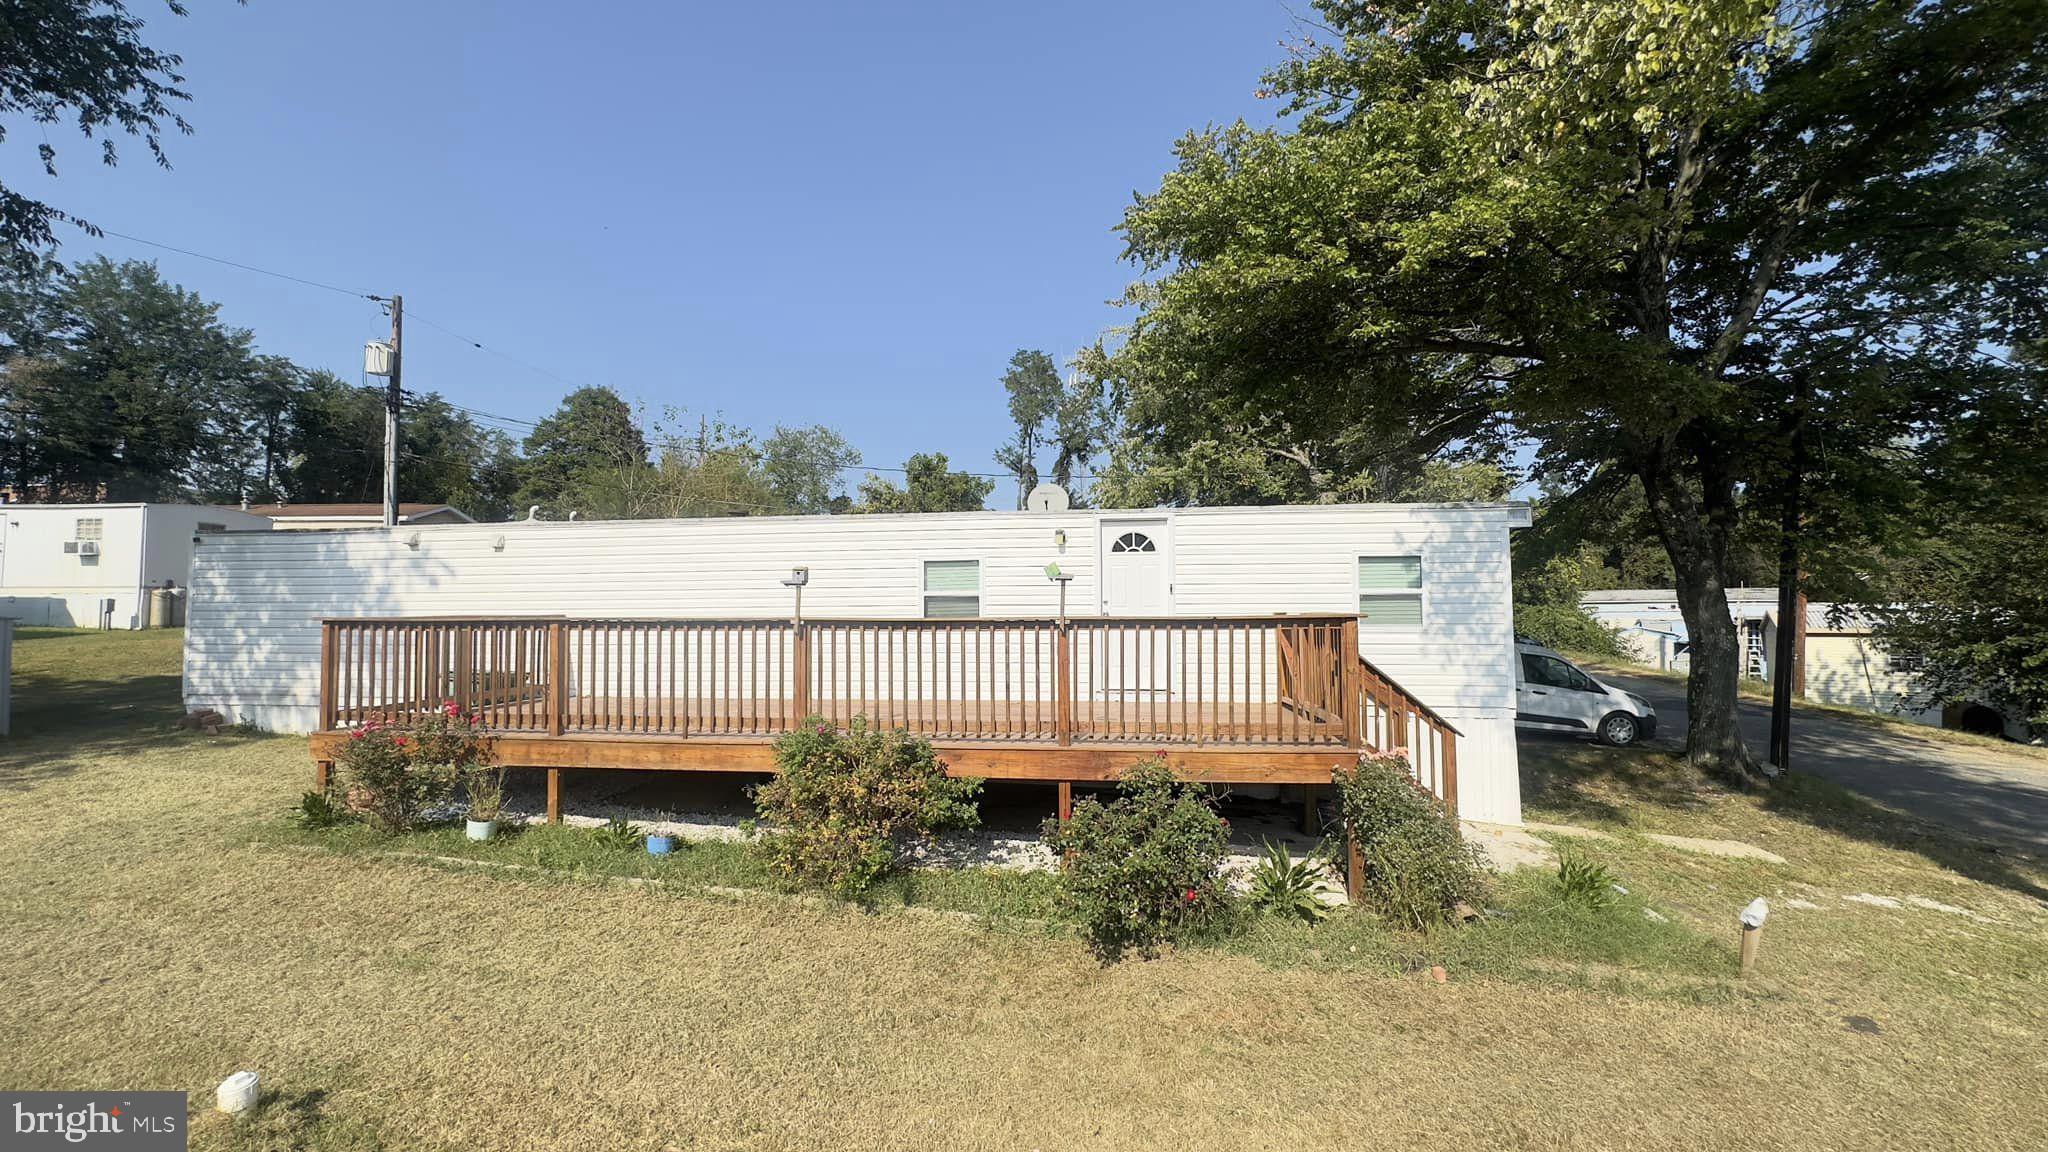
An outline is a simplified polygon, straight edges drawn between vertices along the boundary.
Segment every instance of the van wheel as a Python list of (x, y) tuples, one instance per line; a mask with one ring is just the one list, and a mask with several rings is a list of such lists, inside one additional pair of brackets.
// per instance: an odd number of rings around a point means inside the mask
[(1627, 713), (1616, 712), (1608, 715), (1601, 722), (1597, 730), (1597, 739), (1601, 742), (1612, 746), (1623, 747), (1632, 745), (1637, 742), (1640, 734), (1640, 727), (1636, 719)]

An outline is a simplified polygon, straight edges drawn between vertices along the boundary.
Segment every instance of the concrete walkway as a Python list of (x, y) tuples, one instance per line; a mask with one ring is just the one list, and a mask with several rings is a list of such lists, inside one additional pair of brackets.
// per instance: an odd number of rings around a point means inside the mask
[[(1878, 802), (1932, 822), (1944, 824), (1979, 839), (2016, 847), (2036, 856), (2048, 856), (2048, 760), (2022, 752), (1943, 741), (1795, 707), (1792, 751), (1794, 769), (1835, 782)], [(1657, 744), (1682, 749), (1687, 717), (1682, 683), (1599, 668), (1598, 677), (1649, 699), (1659, 714)], [(1769, 706), (1746, 697), (1739, 703), (1741, 728), (1752, 754), (1761, 759), (1769, 743)]]

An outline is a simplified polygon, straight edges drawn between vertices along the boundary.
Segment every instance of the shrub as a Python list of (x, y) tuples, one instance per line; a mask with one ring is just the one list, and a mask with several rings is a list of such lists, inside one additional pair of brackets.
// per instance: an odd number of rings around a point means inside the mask
[(1465, 842), (1454, 817), (1412, 778), (1405, 752), (1393, 754), (1361, 757), (1353, 768), (1340, 768), (1335, 775), (1347, 842), (1359, 852), (1363, 863), (1363, 891), (1357, 894), (1379, 914), (1396, 925), (1418, 929), (1445, 919), (1458, 905), (1480, 901), (1487, 886), (1480, 850)]
[(815, 717), (776, 740), (777, 777), (755, 789), (756, 811), (767, 826), (757, 845), (770, 874), (785, 885), (827, 888), (845, 898), (858, 899), (898, 865), (905, 844), (949, 829), (977, 827), (980, 780), (951, 779), (929, 743), (900, 730), (879, 730), (858, 716), (844, 732)]
[(292, 810), (292, 821), (301, 829), (316, 830), (329, 828), (353, 821), (354, 817), (345, 806), (324, 791), (308, 791), (303, 796), (298, 806)]
[(1611, 873), (1605, 866), (1592, 862), (1568, 850), (1560, 855), (1558, 872), (1553, 882), (1554, 889), (1561, 903), (1599, 910), (1611, 903), (1614, 883)]
[(1329, 908), (1319, 897), (1318, 859), (1314, 856), (1295, 861), (1286, 847), (1268, 840), (1262, 858), (1250, 874), (1249, 902), (1255, 911), (1287, 918), (1295, 918), (1311, 924), (1319, 922), (1328, 914)]
[(373, 721), (354, 731), (335, 758), (351, 808), (366, 816), (375, 827), (390, 835), (414, 828), (427, 809), (448, 800), (460, 780), (490, 759), (490, 741), (473, 715), (463, 714), (453, 700), (440, 709), (400, 726)]
[(472, 766), (464, 775), (463, 784), (468, 797), (468, 818), (477, 821), (495, 821), (502, 815), (504, 806), (504, 771), (502, 767), (480, 763)]
[(1076, 803), (1069, 821), (1047, 820), (1044, 831), (1047, 844), (1061, 856), (1060, 899), (1063, 912), (1077, 920), (1090, 950), (1105, 964), (1117, 961), (1130, 950), (1150, 959), (1162, 943), (1180, 941), (1209, 927), (1228, 911), (1228, 894), (1220, 875), (1228, 827), (1199, 787), (1178, 781), (1162, 757), (1142, 762), (1122, 774), (1118, 798), (1107, 805), (1091, 798)]
[(592, 836), (605, 848), (614, 850), (636, 852), (644, 846), (645, 834), (634, 828), (625, 817), (613, 817), (603, 825), (593, 830)]
[(1553, 649), (1572, 651), (1613, 660), (1631, 660), (1633, 656), (1620, 639), (1618, 631), (1601, 623), (1588, 612), (1576, 605), (1531, 604), (1519, 603), (1514, 606), (1514, 627), (1517, 635), (1526, 637)]

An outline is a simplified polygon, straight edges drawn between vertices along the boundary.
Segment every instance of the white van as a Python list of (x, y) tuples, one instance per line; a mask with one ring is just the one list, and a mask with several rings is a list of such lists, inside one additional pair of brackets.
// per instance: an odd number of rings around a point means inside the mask
[(1656, 711), (1644, 698), (1601, 682), (1558, 653), (1533, 641), (1517, 638), (1517, 728), (1591, 734), (1599, 742), (1626, 747), (1655, 735)]

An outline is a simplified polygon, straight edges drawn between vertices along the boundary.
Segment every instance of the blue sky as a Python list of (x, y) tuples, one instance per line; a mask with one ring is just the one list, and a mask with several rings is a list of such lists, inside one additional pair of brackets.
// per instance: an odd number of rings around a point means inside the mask
[[(484, 411), (533, 420), (553, 408), (565, 383), (476, 350), (419, 321), (422, 317), (576, 384), (609, 384), (638, 404), (720, 414), (747, 426), (821, 422), (840, 428), (874, 464), (898, 464), (911, 451), (946, 450), (959, 467), (996, 472), (991, 453), (1009, 432), (998, 377), (1015, 348), (1042, 348), (1063, 359), (1121, 316), (1110, 303), (1136, 275), (1112, 230), (1134, 192), (1155, 187), (1178, 135), (1208, 123), (1271, 115), (1252, 92), (1295, 24), (1278, 1), (1002, 5), (346, 2), (194, 0), (187, 20), (135, 0), (153, 45), (184, 54), (195, 136), (169, 140), (173, 171), (157, 171), (137, 145), (111, 170), (76, 131), (48, 128), (62, 175), (47, 182), (33, 166), (34, 126), (15, 125), (0, 160), (7, 182), (113, 230), (361, 291), (404, 294), (408, 307), (406, 384)], [(386, 326), (374, 305), (126, 242), (73, 235), (61, 255), (155, 258), (168, 276), (221, 303), (226, 321), (254, 330), (262, 350), (357, 377), (361, 344)]]

